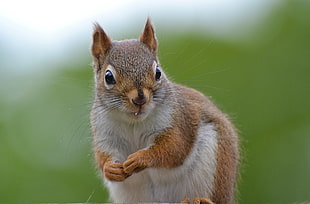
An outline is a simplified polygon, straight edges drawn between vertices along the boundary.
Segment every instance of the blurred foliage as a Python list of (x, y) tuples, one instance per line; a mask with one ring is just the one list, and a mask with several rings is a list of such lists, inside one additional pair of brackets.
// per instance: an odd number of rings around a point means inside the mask
[[(160, 59), (163, 68), (174, 81), (197, 89), (208, 95), (226, 112), (232, 117), (241, 134), (243, 157), (239, 190), (239, 203), (292, 203), (310, 200), (310, 55), (310, 4), (305, 1), (289, 1), (280, 8), (245, 39), (233, 42), (215, 39), (200, 33), (190, 32), (180, 35), (158, 32), (160, 44)], [(88, 118), (93, 92), (93, 73), (89, 65), (90, 57), (78, 67), (71, 67), (70, 62), (57, 72), (32, 76), (21, 76), (10, 79), (3, 79), (0, 83), (0, 159), (1, 163), (0, 174), (0, 202), (5, 203), (76, 202), (108, 202), (107, 191), (103, 189), (102, 182), (95, 169), (92, 156), (91, 137)], [(80, 49), (88, 50), (88, 46)]]

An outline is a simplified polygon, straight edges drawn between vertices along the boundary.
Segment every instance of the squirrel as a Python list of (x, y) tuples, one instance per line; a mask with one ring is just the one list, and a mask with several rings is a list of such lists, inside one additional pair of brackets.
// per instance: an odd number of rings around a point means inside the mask
[(224, 204), (235, 203), (235, 191), (238, 172), (239, 157), (238, 136), (235, 129), (227, 115), (223, 113), (203, 94), (193, 89), (174, 83), (165, 75), (158, 58), (158, 44), (154, 28), (148, 17), (144, 29), (139, 39), (112, 41), (98, 23), (94, 23), (91, 51), (93, 58), (93, 65), (95, 85), (95, 95), (90, 118), (93, 140), (95, 161), (113, 202), (120, 203), (155, 202), (213, 203)]

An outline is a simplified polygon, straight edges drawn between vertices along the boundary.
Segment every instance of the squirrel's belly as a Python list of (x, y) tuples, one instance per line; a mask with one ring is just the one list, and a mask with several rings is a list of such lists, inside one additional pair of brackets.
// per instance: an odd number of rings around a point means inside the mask
[(126, 179), (124, 182), (107, 182), (112, 200), (117, 203), (132, 202), (180, 202), (186, 197), (210, 197), (213, 191), (214, 185), (214, 179), (216, 171), (217, 139), (217, 133), (212, 123), (200, 125), (194, 147), (190, 154), (182, 165), (178, 167), (170, 169), (160, 168), (153, 168), (147, 169)]
[(125, 181), (121, 182), (117, 182), (105, 181), (107, 187), (108, 187), (112, 201), (115, 203), (126, 203), (147, 202), (151, 202), (153, 198), (153, 183), (152, 183), (148, 173), (148, 169), (143, 171), (137, 174), (135, 174), (127, 178)]

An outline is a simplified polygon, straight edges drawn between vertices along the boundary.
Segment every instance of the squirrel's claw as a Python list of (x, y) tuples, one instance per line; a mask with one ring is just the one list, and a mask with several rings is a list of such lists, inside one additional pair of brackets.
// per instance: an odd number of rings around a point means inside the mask
[(194, 201), (192, 203), (191, 200), (187, 197), (180, 203), (185, 203), (189, 204), (193, 203), (194, 204), (214, 204), (214, 202), (213, 202), (209, 199), (204, 197), (198, 198), (200, 197), (196, 197), (192, 200)]
[(139, 172), (143, 170), (148, 167), (148, 165), (146, 157), (146, 150), (141, 150), (139, 151), (134, 153), (128, 156), (127, 160), (123, 163), (124, 172), (128, 174), (138, 173)]
[(119, 163), (108, 162), (104, 165), (103, 170), (104, 175), (108, 180), (113, 181), (120, 182), (125, 180), (126, 178), (130, 176), (130, 174), (125, 173), (123, 168), (123, 164)]

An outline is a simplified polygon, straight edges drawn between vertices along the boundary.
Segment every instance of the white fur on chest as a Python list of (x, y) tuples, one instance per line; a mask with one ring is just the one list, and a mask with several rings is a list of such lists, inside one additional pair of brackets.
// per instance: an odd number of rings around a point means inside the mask
[(117, 203), (132, 202), (180, 202), (186, 197), (210, 197), (214, 186), (214, 178), (216, 171), (217, 138), (217, 134), (212, 123), (203, 124), (199, 127), (194, 147), (189, 155), (181, 166), (172, 169), (156, 168), (147, 169), (126, 179), (124, 182), (114, 182), (106, 181), (106, 185), (108, 186), (112, 200)]
[(125, 161), (129, 155), (137, 151), (148, 147), (154, 143), (155, 137), (159, 135), (164, 129), (170, 127), (171, 116), (171, 112), (169, 108), (163, 108), (159, 107), (152, 112), (145, 120), (138, 122), (133, 121), (129, 123), (126, 115), (119, 112), (109, 112), (105, 114), (99, 114), (95, 116), (95, 121), (96, 133), (98, 133), (94, 135), (94, 141), (96, 148), (112, 156), (112, 160), (117, 160), (121, 162)]

